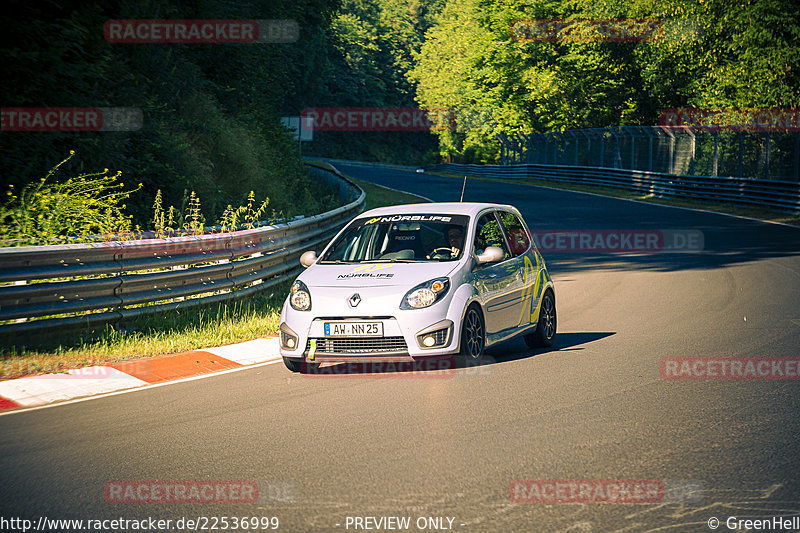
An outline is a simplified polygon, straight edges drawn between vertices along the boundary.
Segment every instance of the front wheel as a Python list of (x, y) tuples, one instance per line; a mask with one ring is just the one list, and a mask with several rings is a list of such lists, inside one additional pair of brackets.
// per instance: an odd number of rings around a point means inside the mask
[(283, 361), (286, 367), (291, 371), (296, 373), (301, 371), (301, 367), (302, 363), (300, 360), (292, 359), (287, 357), (283, 357)]
[(536, 330), (532, 333), (524, 336), (524, 339), (529, 348), (551, 347), (554, 342), (556, 333), (557, 321), (555, 301), (552, 291), (548, 290), (544, 293), (538, 322)]
[(297, 373), (310, 374), (317, 373), (320, 365), (319, 363), (313, 363), (302, 360), (292, 359), (287, 357), (283, 357), (284, 365), (291, 371)]
[(475, 365), (480, 364), (483, 357), (485, 346), (485, 328), (482, 314), (476, 306), (471, 306), (467, 311), (462, 325), (460, 357), (466, 364)]

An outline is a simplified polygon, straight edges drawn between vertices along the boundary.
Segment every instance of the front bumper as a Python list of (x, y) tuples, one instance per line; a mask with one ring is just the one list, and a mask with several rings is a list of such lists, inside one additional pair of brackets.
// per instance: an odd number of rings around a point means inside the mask
[[(451, 355), (459, 351), (460, 311), (454, 311), (451, 318), (451, 298), (446, 298), (425, 309), (402, 310), (395, 304), (392, 314), (377, 314), (379, 309), (388, 310), (386, 306), (377, 305), (373, 308), (365, 308), (359, 313), (341, 306), (335, 307), (336, 316), (313, 311), (303, 312), (294, 310), (285, 302), (281, 317), (280, 352), (283, 357), (317, 362), (352, 361), (411, 361)], [(325, 323), (335, 322), (381, 322), (383, 335), (379, 337), (338, 337), (325, 335)], [(319, 305), (316, 309), (331, 309), (332, 306)]]

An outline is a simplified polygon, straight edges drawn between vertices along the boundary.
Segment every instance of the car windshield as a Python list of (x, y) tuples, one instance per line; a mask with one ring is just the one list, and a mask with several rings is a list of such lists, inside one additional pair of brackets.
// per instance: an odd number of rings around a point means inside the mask
[(464, 215), (416, 214), (412, 215), (392, 215), (373, 217), (364, 217), (353, 221), (320, 258), (318, 263), (407, 262), (456, 261), (462, 257), (469, 217)]

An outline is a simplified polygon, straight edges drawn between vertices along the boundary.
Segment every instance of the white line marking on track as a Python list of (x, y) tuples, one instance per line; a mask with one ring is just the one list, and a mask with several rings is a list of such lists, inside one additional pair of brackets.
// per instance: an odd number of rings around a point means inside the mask
[(178, 380), (159, 383), (92, 396), (80, 398), (38, 406), (0, 412), (0, 417), (29, 412), (37, 410), (66, 405), (134, 392), (151, 389), (174, 384), (188, 382), (250, 369), (282, 362), (282, 360), (279, 356), (278, 359), (250, 365), (229, 369), (216, 372), (183, 378)]

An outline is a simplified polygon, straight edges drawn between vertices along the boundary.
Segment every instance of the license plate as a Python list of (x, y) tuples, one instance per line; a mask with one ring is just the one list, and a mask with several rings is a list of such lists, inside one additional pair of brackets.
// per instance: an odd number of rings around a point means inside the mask
[(324, 332), (325, 336), (336, 337), (378, 337), (383, 336), (383, 326), (382, 322), (354, 322), (330, 322), (324, 323)]

